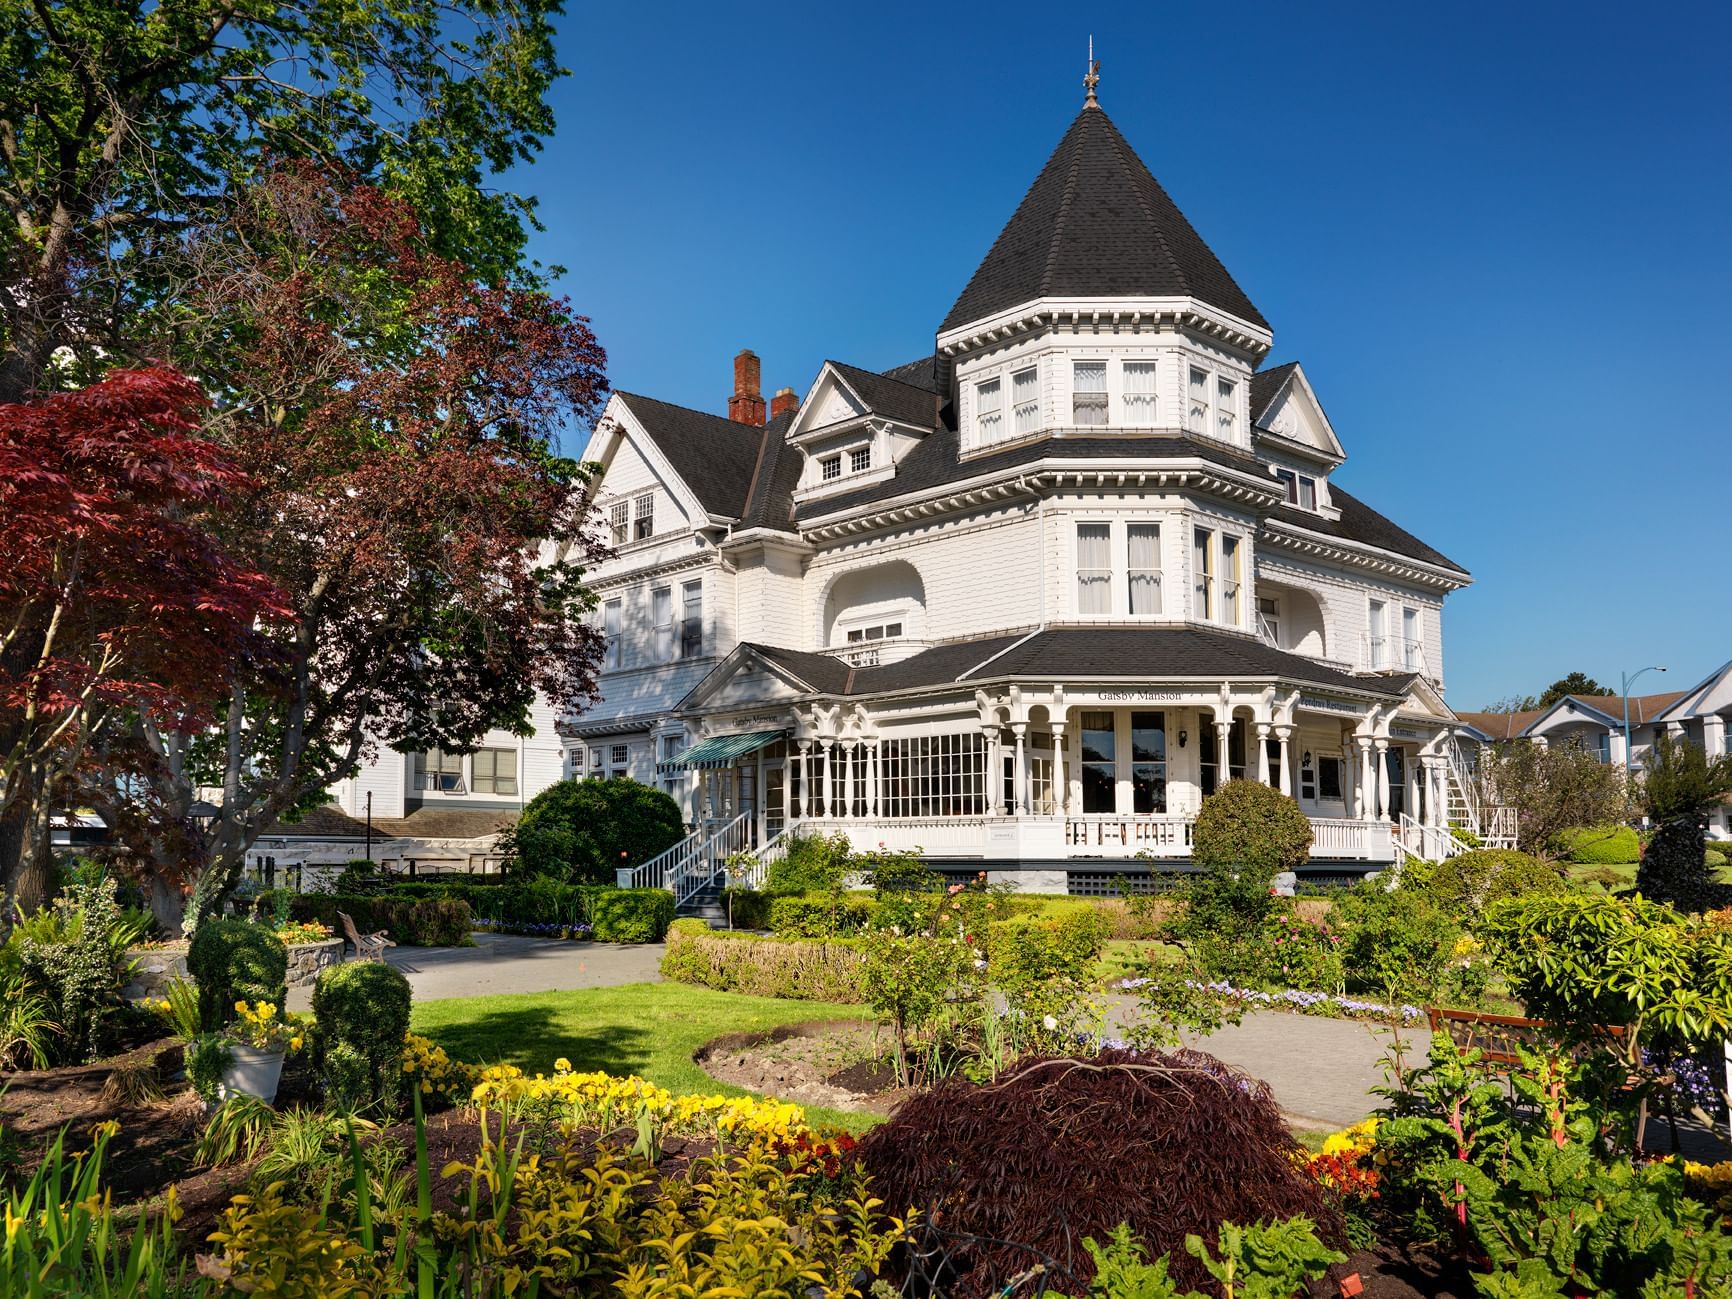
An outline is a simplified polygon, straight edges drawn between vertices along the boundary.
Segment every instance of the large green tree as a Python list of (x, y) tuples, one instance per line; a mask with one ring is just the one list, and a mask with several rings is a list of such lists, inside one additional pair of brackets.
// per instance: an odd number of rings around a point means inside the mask
[(550, 24), (559, 0), (0, 0), (0, 206), (0, 402), (19, 400), (44, 387), (74, 386), (108, 358), (134, 354), (136, 313), (162, 295), (163, 250), (218, 213), (227, 196), (283, 159), (312, 159), (379, 183), (412, 203), (437, 252), (458, 258), (489, 281), (513, 275), (521, 265), (529, 202), (487, 185), (488, 176), (531, 156), (553, 124), (544, 94), (557, 74)]
[(1592, 678), (1579, 671), (1573, 671), (1553, 683), (1539, 696), (1537, 707), (1547, 708), (1568, 696), (1604, 696), (1612, 693)]

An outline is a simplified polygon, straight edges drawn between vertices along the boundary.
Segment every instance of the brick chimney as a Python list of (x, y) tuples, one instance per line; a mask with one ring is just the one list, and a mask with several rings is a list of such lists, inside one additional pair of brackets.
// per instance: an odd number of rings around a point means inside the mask
[(786, 414), (792, 414), (798, 412), (800, 405), (800, 398), (790, 386), (778, 390), (771, 399), (770, 408), (770, 418), (774, 419)]
[(759, 357), (749, 349), (744, 349), (734, 357), (734, 391), (728, 402), (728, 417), (733, 421), (762, 426), (766, 420), (766, 406), (761, 394)]

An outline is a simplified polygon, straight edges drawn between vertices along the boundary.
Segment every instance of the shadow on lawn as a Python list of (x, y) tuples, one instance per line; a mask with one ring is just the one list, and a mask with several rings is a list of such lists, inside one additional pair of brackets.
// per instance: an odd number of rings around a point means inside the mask
[(566, 1058), (577, 1072), (602, 1071), (618, 1075), (641, 1074), (651, 1062), (650, 1035), (628, 1024), (612, 1023), (577, 1027), (546, 1006), (526, 1006), (519, 1008), (488, 1011), (457, 1023), (427, 1025), (423, 1032), (455, 1059), (478, 1064), (514, 1064), (529, 1072), (551, 1073), (556, 1059)]

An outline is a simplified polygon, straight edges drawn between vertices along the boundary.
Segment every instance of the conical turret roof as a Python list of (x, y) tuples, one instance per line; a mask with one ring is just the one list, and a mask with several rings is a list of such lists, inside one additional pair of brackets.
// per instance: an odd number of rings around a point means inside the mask
[(941, 333), (1037, 298), (1191, 297), (1267, 329), (1268, 324), (1101, 108), (1092, 104), (1081, 110), (944, 320)]

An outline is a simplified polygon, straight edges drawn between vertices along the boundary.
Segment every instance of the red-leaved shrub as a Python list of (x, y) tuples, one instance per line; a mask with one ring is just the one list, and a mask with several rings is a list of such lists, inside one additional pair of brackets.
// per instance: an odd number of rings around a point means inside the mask
[(1156, 1255), (1168, 1251), (1176, 1284), (1213, 1291), (1209, 1277), (1183, 1246), (1187, 1232), (1213, 1242), (1223, 1221), (1244, 1224), (1307, 1215), (1330, 1244), (1343, 1243), (1339, 1209), (1294, 1158), (1301, 1151), (1284, 1124), (1268, 1087), (1203, 1052), (1143, 1053), (1111, 1049), (1092, 1059), (1030, 1058), (985, 1085), (952, 1078), (902, 1104), (893, 1118), (864, 1137), (858, 1151), (889, 1214), (918, 1210), (925, 1234), (904, 1259), (907, 1268), (952, 1296), (984, 1296), (1041, 1262), (1086, 1284), (1094, 1269), (1082, 1242), (1089, 1235), (1103, 1241), (1116, 1225), (1126, 1221)]

